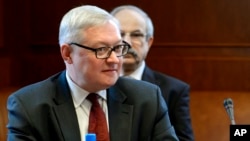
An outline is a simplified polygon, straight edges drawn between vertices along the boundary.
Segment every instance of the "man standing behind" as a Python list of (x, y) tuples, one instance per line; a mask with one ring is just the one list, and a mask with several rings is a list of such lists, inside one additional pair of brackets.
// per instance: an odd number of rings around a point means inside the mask
[(180, 141), (190, 141), (194, 140), (191, 122), (189, 110), (189, 91), (190, 89), (188, 84), (170, 76), (165, 75), (159, 72), (155, 71), (151, 69), (145, 64), (145, 60), (149, 50), (153, 42), (153, 25), (151, 20), (145, 12), (141, 9), (135, 6), (129, 5), (116, 7), (111, 13), (111, 14), (117, 18), (120, 23), (121, 33), (124, 40), (129, 43), (132, 47), (129, 51), (127, 55), (124, 56), (123, 69), (123, 75), (132, 77), (136, 79), (141, 80), (147, 81), (155, 84), (159, 86), (162, 92), (162, 94), (169, 108), (169, 112), (170, 120), (175, 129), (177, 135)]

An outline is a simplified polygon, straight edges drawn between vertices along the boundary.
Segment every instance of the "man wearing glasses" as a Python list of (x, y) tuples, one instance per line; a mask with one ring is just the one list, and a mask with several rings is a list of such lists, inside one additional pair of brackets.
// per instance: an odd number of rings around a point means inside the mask
[(135, 78), (136, 79), (150, 82), (159, 86), (161, 90), (163, 96), (168, 106), (170, 120), (175, 129), (177, 135), (180, 141), (192, 141), (194, 140), (189, 110), (189, 85), (177, 79), (159, 72), (153, 70), (148, 67), (145, 62), (146, 57), (148, 53), (153, 42), (153, 33), (154, 31), (153, 24), (149, 16), (141, 9), (135, 6), (129, 5), (116, 7), (111, 13), (111, 14), (115, 16), (120, 23), (121, 35), (126, 42), (132, 46), (124, 57), (123, 70), (123, 75)]
[(167, 107), (162, 97), (158, 86), (148, 83), (126, 78), (119, 78), (124, 55), (128, 52), (130, 45), (122, 40), (117, 20), (106, 11), (94, 6), (87, 5), (74, 8), (64, 15), (60, 25), (59, 34), (60, 51), (67, 69), (45, 80), (25, 87), (12, 94), (8, 99), (7, 105), (9, 122), (7, 126), (8, 130), (8, 141), (85, 141), (85, 134), (92, 133), (96, 134), (97, 141), (178, 141), (174, 129), (171, 124), (169, 119)]

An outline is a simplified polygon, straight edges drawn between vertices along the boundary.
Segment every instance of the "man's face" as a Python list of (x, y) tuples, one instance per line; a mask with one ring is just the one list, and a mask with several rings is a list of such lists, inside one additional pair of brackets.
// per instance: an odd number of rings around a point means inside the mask
[(128, 54), (124, 56), (123, 69), (125, 74), (127, 72), (132, 72), (138, 68), (141, 64), (141, 63), (146, 57), (153, 40), (153, 38), (151, 38), (147, 40), (146, 36), (146, 22), (144, 18), (141, 15), (134, 11), (127, 9), (120, 11), (114, 15), (120, 23), (121, 34), (123, 39), (124, 40), (129, 43), (132, 47)]
[[(70, 56), (71, 60), (70, 61), (66, 61), (67, 69), (70, 75), (72, 80), (78, 85), (84, 89), (90, 92), (94, 92), (105, 89), (113, 85), (117, 80), (119, 76), (121, 68), (122, 62), (122, 57), (117, 57), (113, 51), (108, 59), (97, 59), (95, 53), (93, 51), (78, 47), (74, 45), (69, 45), (73, 48), (70, 52)], [(82, 32), (84, 37), (84, 41), (79, 44), (93, 48), (108, 47), (112, 47), (116, 45), (122, 44), (122, 40), (120, 34), (119, 27), (113, 22), (111, 21), (103, 25), (91, 27)]]

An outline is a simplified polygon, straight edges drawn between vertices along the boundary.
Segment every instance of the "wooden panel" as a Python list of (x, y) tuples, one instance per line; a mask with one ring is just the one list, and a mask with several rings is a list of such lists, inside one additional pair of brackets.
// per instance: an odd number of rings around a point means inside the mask
[(50, 53), (38, 52), (33, 52), (30, 54), (25, 54), (19, 61), (19, 72), (16, 72), (16, 74), (15, 79), (13, 77), (12, 80), (17, 80), (19, 81), (11, 81), (12, 85), (17, 86), (22, 86), (27, 85), (31, 83), (36, 83), (34, 82), (40, 81), (65, 69), (64, 63), (60, 55), (59, 48), (57, 53), (48, 54)]
[(3, 11), (4, 13), (3, 6), (3, 1), (1, 0), (0, 3), (0, 48), (3, 48), (3, 43), (4, 39), (3, 32), (3, 20), (4, 22), (3, 17)]
[(1, 57), (0, 60), (1, 67), (0, 72), (0, 89), (9, 85), (10, 85), (11, 76), (11, 72), (10, 68), (11, 64), (11, 61), (9, 57)]
[(24, 53), (28, 50), (30, 39), (29, 41), (30, 35), (30, 18), (29, 13), (33, 11), (30, 11), (30, 9), (29, 0), (19, 1), (14, 1), (4, 0), (4, 16), (3, 14), (4, 21), (3, 19), (4, 27), (4, 33), (3, 31), (4, 37), (4, 42), (5, 48), (7, 48), (6, 52), (10, 52), (9, 56), (20, 58), (20, 54)]
[(250, 84), (250, 48), (246, 47), (208, 47), (198, 47), (152, 47), (148, 57), (147, 58), (148, 65), (157, 70), (176, 77), (188, 82), (193, 90), (215, 90), (238, 91), (249, 91), (250, 89), (249, 82)]
[(250, 13), (250, 1), (216, 0), (207, 0), (203, 1), (197, 0), (187, 1), (179, 0), (171, 1), (167, 0), (164, 4), (156, 3), (151, 7), (153, 5), (144, 6), (150, 14), (155, 24), (156, 43), (203, 43), (207, 44), (222, 43), (232, 44), (239, 43), (250, 43), (249, 36), (250, 38), (250, 16), (246, 13)]

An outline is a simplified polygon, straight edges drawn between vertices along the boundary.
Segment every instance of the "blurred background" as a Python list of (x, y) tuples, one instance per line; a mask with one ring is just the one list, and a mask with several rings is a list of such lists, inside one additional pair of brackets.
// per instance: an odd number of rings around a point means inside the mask
[[(58, 34), (59, 24), (62, 17), (67, 11), (76, 6), (84, 4), (96, 5), (108, 11), (119, 5), (128, 4), (133, 4), (143, 9), (152, 18), (155, 28), (155, 38), (153, 46), (147, 58), (147, 64), (152, 68), (178, 78), (189, 83), (191, 87), (190, 98), (190, 103), (192, 122), (196, 140), (199, 141), (229, 141), (229, 126), (230, 122), (223, 106), (223, 100), (228, 97), (234, 99), (236, 124), (250, 124), (250, 111), (246, 108), (250, 106), (250, 6), (250, 1), (230, 0), (194, 0), (190, 1), (176, 0), (159, 0), (155, 1), (145, 0), (65, 0), (56, 1), (50, 0), (0, 0), (0, 95), (7, 95), (21, 87), (44, 79), (64, 69), (64, 64), (60, 55), (58, 41)], [(7, 121), (6, 110), (1, 107), (0, 136), (6, 136), (5, 125)], [(1, 104), (5, 109), (6, 101), (6, 96), (0, 99)]]

